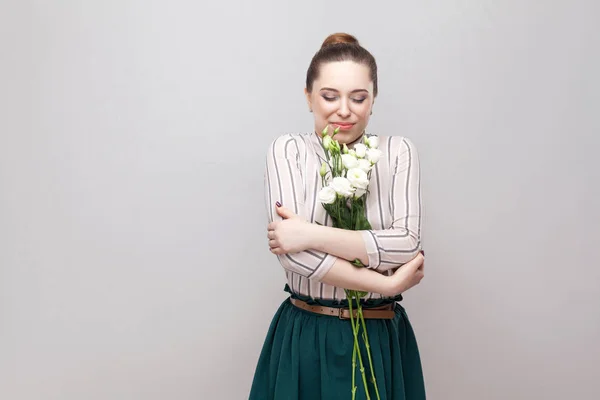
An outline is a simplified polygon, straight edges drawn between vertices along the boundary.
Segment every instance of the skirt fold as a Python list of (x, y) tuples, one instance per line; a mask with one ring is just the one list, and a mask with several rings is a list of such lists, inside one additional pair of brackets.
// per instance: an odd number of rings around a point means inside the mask
[[(295, 307), (287, 298), (278, 309), (271, 323), (258, 361), (250, 394), (249, 400), (351, 400), (353, 338), (350, 321), (334, 317), (315, 314)], [(425, 400), (425, 391), (421, 363), (416, 339), (404, 308), (396, 302), (394, 320), (366, 320), (373, 366), (381, 400)], [(361, 352), (367, 377), (371, 400), (376, 400), (375, 391), (370, 381), (370, 363), (361, 340)], [(362, 378), (357, 368), (356, 374), (357, 400), (366, 399)]]

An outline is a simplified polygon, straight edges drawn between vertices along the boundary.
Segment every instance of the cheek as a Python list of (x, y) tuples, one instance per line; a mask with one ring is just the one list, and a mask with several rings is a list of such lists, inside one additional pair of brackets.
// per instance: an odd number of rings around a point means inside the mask
[(366, 103), (360, 104), (354, 104), (351, 109), (353, 113), (362, 119), (367, 118), (370, 114), (370, 103), (364, 102)]
[(316, 110), (319, 115), (326, 117), (330, 115), (336, 111), (337, 107), (335, 103), (325, 101), (325, 100), (322, 99), (317, 102), (317, 106)]

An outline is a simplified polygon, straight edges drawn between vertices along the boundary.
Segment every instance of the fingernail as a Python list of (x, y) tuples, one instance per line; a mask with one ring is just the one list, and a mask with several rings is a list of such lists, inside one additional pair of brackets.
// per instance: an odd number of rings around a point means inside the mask
[(275, 203), (277, 207), (281, 207), (283, 205), (278, 201)]
[(423, 255), (424, 257), (425, 255), (425, 251), (423, 250), (421, 250), (421, 252)]

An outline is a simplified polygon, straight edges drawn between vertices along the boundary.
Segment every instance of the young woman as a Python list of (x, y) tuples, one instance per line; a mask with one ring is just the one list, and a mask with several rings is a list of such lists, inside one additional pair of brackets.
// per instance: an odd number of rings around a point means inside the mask
[[(400, 136), (379, 136), (379, 149), (384, 153), (372, 171), (365, 212), (373, 229), (361, 231), (335, 229), (317, 196), (322, 186), (319, 170), (325, 156), (319, 133), (327, 126), (340, 129), (335, 139), (351, 148), (363, 139), (377, 93), (377, 68), (374, 57), (351, 35), (339, 33), (328, 36), (313, 58), (307, 73), (305, 93), (309, 110), (314, 114), (314, 132), (306, 134), (286, 134), (275, 139), (268, 150), (265, 177), (265, 191), (269, 220), (267, 235), (270, 251), (277, 256), (287, 276), (286, 290), (291, 295), (280, 306), (270, 326), (257, 366), (250, 395), (250, 400), (318, 400), (351, 399), (353, 336), (348, 314), (344, 288), (369, 292), (362, 302), (368, 331), (372, 360), (380, 398), (388, 400), (425, 400), (424, 382), (417, 343), (404, 308), (399, 304), (403, 292), (418, 284), (423, 277), (424, 259), (421, 249), (421, 197), (419, 160), (416, 148), (408, 138)], [(367, 399), (358, 370), (356, 399)], [(357, 268), (347, 260), (361, 260), (367, 268)], [(370, 399), (376, 399), (375, 391), (369, 383)]]

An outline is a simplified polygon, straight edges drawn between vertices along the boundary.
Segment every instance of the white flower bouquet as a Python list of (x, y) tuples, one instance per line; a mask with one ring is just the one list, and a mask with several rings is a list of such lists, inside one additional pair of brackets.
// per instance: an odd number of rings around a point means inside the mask
[[(371, 173), (374, 166), (381, 158), (382, 152), (378, 148), (379, 140), (377, 136), (364, 136), (362, 141), (354, 145), (354, 149), (348, 149), (346, 143), (341, 147), (338, 141), (334, 139), (340, 128), (335, 129), (333, 135), (328, 135), (328, 125), (321, 133), (322, 139), (321, 143), (326, 156), (320, 170), (323, 186), (319, 193), (319, 200), (331, 218), (334, 227), (349, 230), (370, 230), (371, 226), (365, 215), (365, 207)], [(358, 337), (361, 325), (363, 329), (362, 339), (365, 345), (371, 372), (371, 382), (374, 386), (378, 400), (379, 395), (371, 356), (367, 330), (362, 311), (361, 299), (368, 293), (360, 291), (345, 289), (350, 311), (350, 320), (354, 336), (354, 344), (352, 360), (352, 398), (354, 400), (357, 388), (355, 382), (356, 360), (358, 358), (361, 373), (367, 399), (370, 399), (364, 365), (359, 346)], [(357, 267), (364, 267), (361, 261), (357, 259), (351, 262)]]

